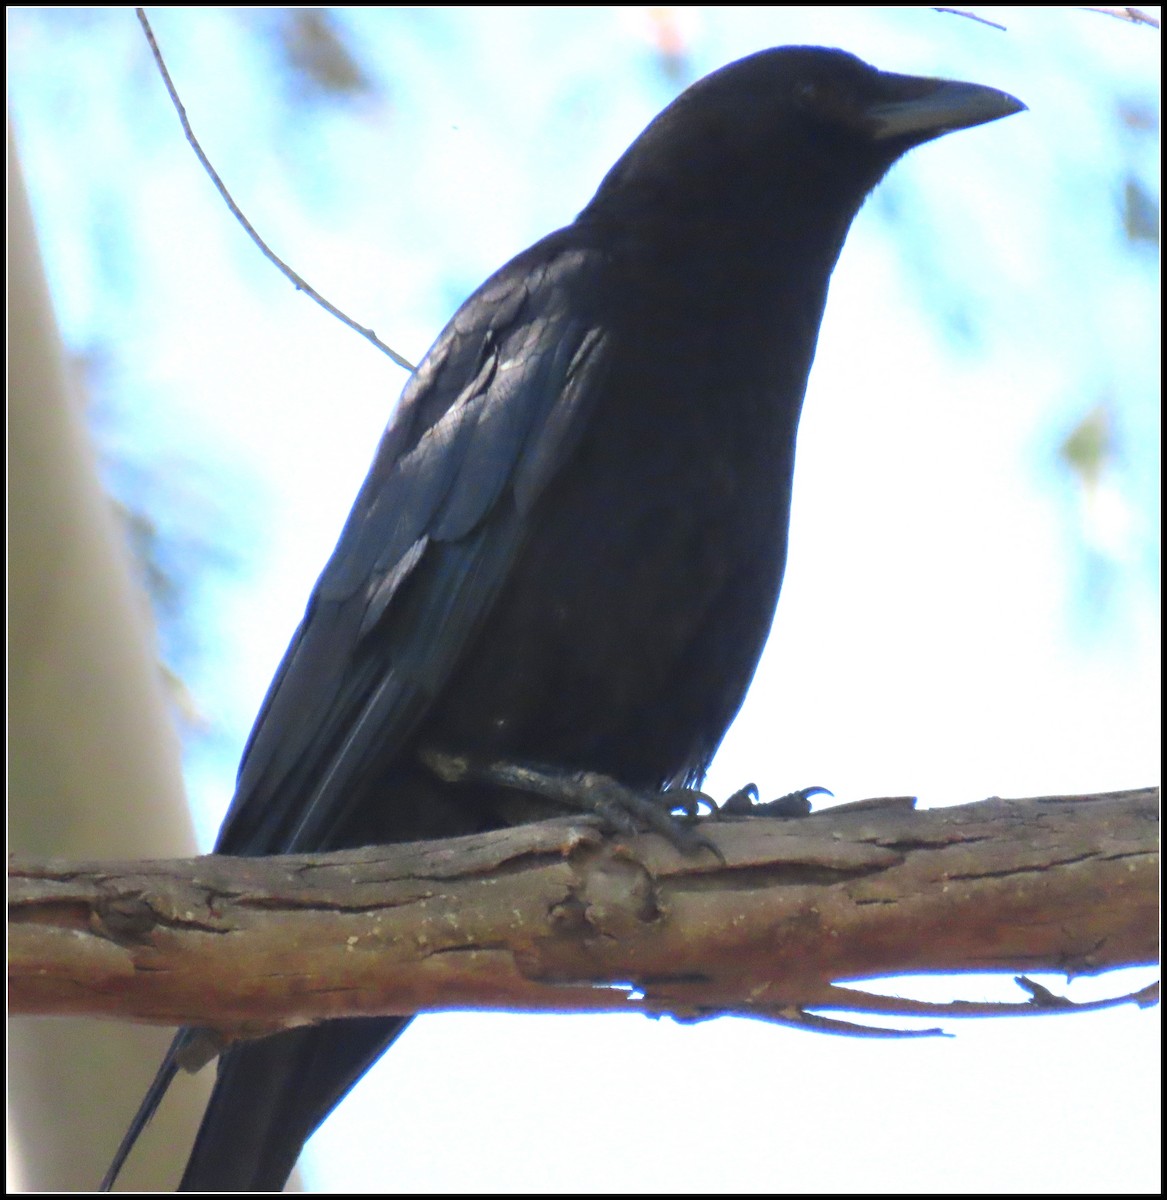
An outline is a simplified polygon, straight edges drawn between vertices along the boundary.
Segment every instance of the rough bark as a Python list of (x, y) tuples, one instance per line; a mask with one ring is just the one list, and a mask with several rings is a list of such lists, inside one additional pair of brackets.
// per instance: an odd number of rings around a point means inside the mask
[(812, 1023), (808, 1007), (911, 1013), (1048, 1011), (1064, 1006), (1035, 984), (1025, 1005), (934, 1006), (868, 996), (836, 982), (908, 973), (969, 971), (1090, 973), (1157, 961), (1158, 928), (1158, 789), (1092, 795), (992, 801), (918, 812), (907, 799), (862, 802), (795, 820), (752, 818), (702, 823), (725, 861), (706, 851), (686, 856), (655, 835), (610, 838), (585, 820), (553, 821), (473, 837), (313, 856), (91, 864), (23, 863), (10, 869), (9, 998), (12, 1012), (78, 1014), (211, 1027), (232, 1038), (328, 1017), (472, 1008), (538, 1011), (629, 1010), (690, 1016), (730, 1012)]

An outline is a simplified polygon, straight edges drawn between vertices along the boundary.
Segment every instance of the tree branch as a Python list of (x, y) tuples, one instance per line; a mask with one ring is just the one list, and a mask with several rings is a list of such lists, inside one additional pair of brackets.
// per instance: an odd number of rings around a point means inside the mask
[[(999, 800), (919, 812), (902, 799), (838, 806), (799, 820), (723, 819), (700, 825), (722, 852), (684, 855), (655, 834), (608, 839), (588, 820), (552, 821), (463, 838), (310, 856), (91, 864), (23, 863), (9, 869), (9, 1002), (13, 1013), (78, 1014), (217, 1028), (228, 1039), (325, 1018), (467, 1008), (525, 1011), (633, 1011), (693, 1018), (730, 1012), (849, 1032), (864, 1030), (806, 1012), (811, 1008), (917, 1015), (978, 1015), (1065, 1011), (1068, 1003), (1024, 979), (1030, 999), (1016, 1005), (935, 1005), (872, 995), (836, 982), (908, 973), (1053, 971), (1080, 974), (1156, 962), (1158, 923), (1158, 788), (1085, 796)], [(1151, 991), (1104, 1002), (1153, 1002)]]

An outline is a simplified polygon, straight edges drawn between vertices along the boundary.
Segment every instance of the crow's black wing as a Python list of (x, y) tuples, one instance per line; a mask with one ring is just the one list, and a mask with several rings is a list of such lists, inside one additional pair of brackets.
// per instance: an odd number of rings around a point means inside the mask
[[(604, 256), (573, 244), (563, 231), (537, 244), (494, 275), (458, 311), (408, 384), (337, 544), (261, 708), (243, 756), (235, 795), (216, 844), (219, 853), (255, 855), (328, 849), (353, 841), (354, 806), (370, 801), (360, 784), (393, 760), (455, 671), (460, 654), (489, 611), (524, 541), (531, 507), (578, 440), (606, 374), (606, 332), (593, 318)], [(403, 1018), (381, 1018), (296, 1030), (228, 1051), (183, 1182), (183, 1190), (279, 1188), (312, 1130), (408, 1022)], [(200, 1037), (198, 1030), (180, 1031), (114, 1159), (102, 1187), (109, 1187), (173, 1078), (182, 1047)], [(376, 822), (393, 836), (392, 811)]]
[(605, 333), (590, 316), (603, 261), (598, 252), (572, 246), (561, 232), (539, 243), (495, 275), (459, 310), (408, 385), (336, 547), (310, 599), (306, 613), (269, 690), (242, 759), (236, 795), (218, 838), (217, 851), (245, 855), (318, 850), (343, 843), (360, 781), (395, 755), (446, 685), (465, 646), (491, 607), (524, 539), (531, 506), (577, 440), (604, 377)]

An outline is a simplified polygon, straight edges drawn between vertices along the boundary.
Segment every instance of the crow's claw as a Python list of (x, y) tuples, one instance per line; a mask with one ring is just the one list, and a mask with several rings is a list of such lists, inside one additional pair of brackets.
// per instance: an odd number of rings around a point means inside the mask
[(811, 810), (810, 798), (817, 794), (834, 795), (830, 790), (820, 786), (810, 786), (787, 794), (770, 802), (759, 802), (757, 787), (753, 784), (747, 784), (728, 798), (721, 807), (720, 812), (730, 816), (761, 816), (794, 818), (808, 815)]

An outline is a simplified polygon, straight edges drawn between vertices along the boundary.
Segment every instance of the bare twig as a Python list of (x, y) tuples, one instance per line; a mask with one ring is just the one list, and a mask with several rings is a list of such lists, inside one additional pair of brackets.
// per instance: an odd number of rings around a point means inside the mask
[(1160, 19), (1139, 8), (1129, 7), (1090, 7), (1083, 7), (1082, 11), (1093, 12), (1138, 24), (1143, 24), (1158, 29), (1160, 28)]
[(1006, 31), (1006, 26), (987, 19), (969, 10), (949, 7), (934, 7), (933, 11), (940, 13), (962, 17), (1001, 31)]
[(379, 339), (371, 329), (359, 325), (322, 296), (277, 256), (259, 235), (237, 205), (197, 140), (163, 59), (154, 34), (143, 8), (139, 7), (135, 10), (170, 98), (182, 125), (186, 138), (207, 174), (234, 216), (260, 250), (294, 285), (340, 321), (369, 341), (398, 365), (410, 371), (416, 370), (414, 365)]
[[(1143, 24), (1158, 29), (1161, 20), (1142, 9), (1131, 7), (1107, 7), (1081, 6), (1080, 11), (1097, 13), (1137, 24)], [(1006, 26), (983, 17), (971, 10), (949, 7), (933, 6), (934, 12), (962, 17), (1005, 32)]]

